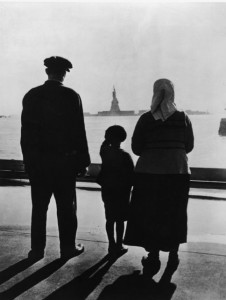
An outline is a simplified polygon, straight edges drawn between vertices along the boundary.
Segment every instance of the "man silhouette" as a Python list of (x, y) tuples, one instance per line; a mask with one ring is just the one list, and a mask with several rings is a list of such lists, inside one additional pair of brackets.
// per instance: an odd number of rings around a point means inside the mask
[(90, 164), (90, 159), (87, 142), (81, 98), (75, 91), (62, 85), (67, 71), (69, 72), (72, 67), (72, 63), (63, 57), (54, 56), (44, 60), (48, 79), (43, 85), (33, 88), (24, 96), (21, 120), (22, 125), (21, 130), (21, 146), (26, 170), (28, 174), (31, 186), (32, 210), (31, 237), (31, 249), (28, 254), (28, 258), (33, 259), (40, 259), (44, 257), (44, 251), (46, 244), (46, 222), (48, 206), (52, 195), (54, 195), (56, 201), (61, 257), (66, 259), (78, 255), (84, 251), (84, 246), (80, 244), (75, 245), (75, 240), (77, 228), (76, 203), (76, 192), (75, 187), (76, 175), (85, 172), (85, 168)]

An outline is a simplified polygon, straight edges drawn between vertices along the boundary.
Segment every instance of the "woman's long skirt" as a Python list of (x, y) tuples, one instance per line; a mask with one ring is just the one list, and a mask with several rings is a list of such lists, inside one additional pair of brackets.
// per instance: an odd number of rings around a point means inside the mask
[(140, 246), (146, 249), (146, 251), (151, 251), (151, 249), (158, 249), (164, 251), (168, 251), (187, 241), (187, 209), (190, 180), (190, 174), (138, 174), (137, 172), (131, 200), (129, 215), (125, 236), (124, 243), (128, 245)]

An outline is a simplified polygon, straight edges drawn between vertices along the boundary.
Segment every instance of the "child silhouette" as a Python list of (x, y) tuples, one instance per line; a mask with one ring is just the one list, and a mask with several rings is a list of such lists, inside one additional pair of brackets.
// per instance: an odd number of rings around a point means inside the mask
[[(102, 165), (100, 174), (98, 178), (98, 182), (101, 186), (102, 199), (105, 207), (106, 225), (106, 230), (109, 242), (109, 246), (108, 251), (110, 255), (119, 254), (127, 252), (128, 248), (123, 245), (124, 223), (127, 219), (128, 210), (130, 198), (130, 194), (133, 180), (133, 174), (134, 166), (133, 161), (129, 153), (120, 148), (120, 144), (127, 138), (127, 134), (124, 128), (118, 125), (115, 125), (108, 128), (105, 133), (105, 139), (100, 148), (100, 154), (102, 161)], [(115, 228), (116, 230), (116, 240), (115, 237)]]

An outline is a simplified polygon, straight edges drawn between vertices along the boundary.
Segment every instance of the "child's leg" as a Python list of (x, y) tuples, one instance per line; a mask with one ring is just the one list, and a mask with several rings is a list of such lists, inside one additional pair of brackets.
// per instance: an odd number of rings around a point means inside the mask
[(120, 247), (121, 247), (123, 242), (124, 228), (124, 221), (116, 221), (116, 228), (117, 246)]
[(117, 244), (117, 251), (119, 251), (119, 253), (124, 253), (128, 251), (128, 247), (124, 246), (123, 244), (124, 228), (124, 221), (116, 221), (116, 228)]
[(106, 223), (106, 230), (109, 242), (109, 250), (112, 250), (115, 246), (114, 230), (114, 223), (116, 222), (109, 220), (107, 220)]

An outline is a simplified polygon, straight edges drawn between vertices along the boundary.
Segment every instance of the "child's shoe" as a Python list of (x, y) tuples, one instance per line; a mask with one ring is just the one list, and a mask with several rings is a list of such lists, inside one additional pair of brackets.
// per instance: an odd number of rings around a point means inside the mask
[(128, 247), (124, 246), (126, 245), (121, 244), (119, 245), (117, 245), (116, 250), (117, 248), (117, 253), (120, 254), (126, 254), (124, 253), (128, 252)]
[(116, 253), (116, 244), (109, 244), (108, 250), (108, 254), (111, 256), (115, 255)]
[(148, 256), (142, 258), (143, 271), (143, 275), (146, 277), (150, 277), (151, 278), (156, 274), (159, 272), (161, 266), (161, 262), (160, 262), (159, 258), (153, 258), (148, 255)]

